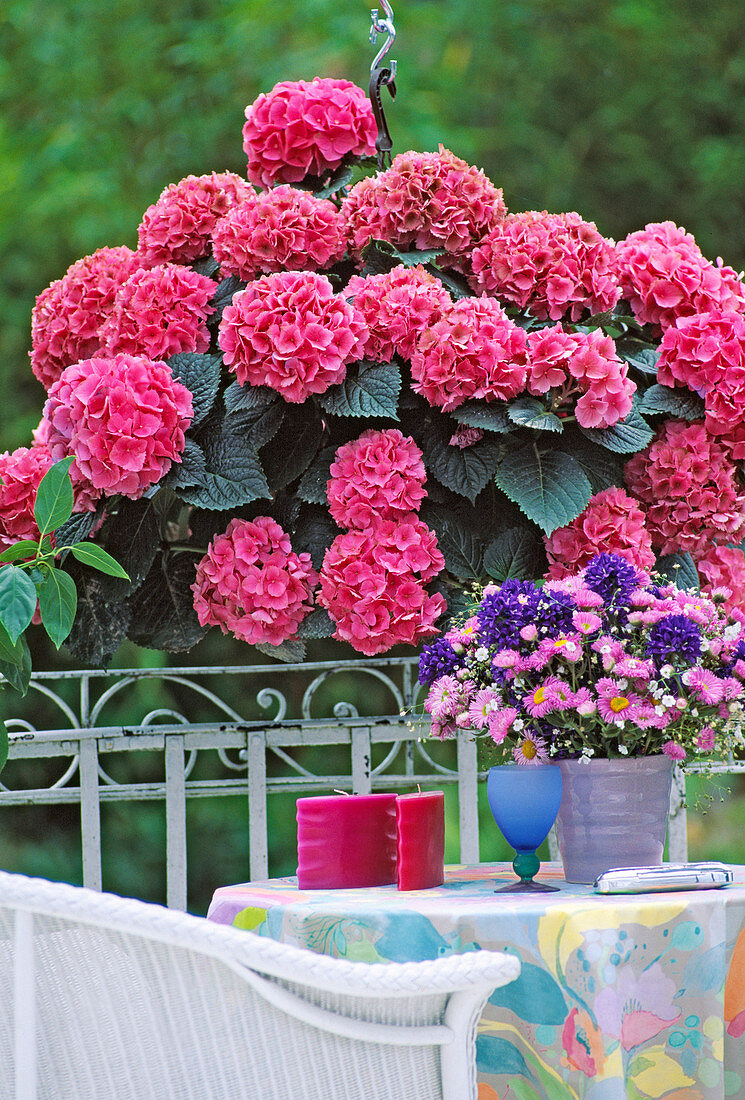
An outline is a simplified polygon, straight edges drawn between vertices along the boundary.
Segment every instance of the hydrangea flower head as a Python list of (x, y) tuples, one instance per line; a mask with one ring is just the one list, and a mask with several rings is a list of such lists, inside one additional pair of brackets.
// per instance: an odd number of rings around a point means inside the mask
[(39, 532), (34, 515), (34, 504), (39, 484), (54, 462), (47, 446), (40, 445), (28, 448), (20, 447), (13, 451), (0, 454), (0, 553), (18, 540), (39, 540)]
[(232, 303), (224, 310), (219, 331), (219, 343), (224, 355), (224, 361), (242, 385), (269, 386), (290, 403), (302, 403), (310, 394), (321, 393), (345, 377), (347, 364), (361, 357), (368, 330), (361, 316), (340, 296), (335, 294), (331, 283), (325, 276), (310, 272), (281, 272), (260, 277), (234, 296)]
[(343, 528), (367, 528), (378, 519), (392, 519), (417, 511), (426, 493), (424, 486), (426, 474), (421, 452), (412, 437), (403, 435), (398, 429), (389, 428), (380, 430), (369, 429), (358, 438), (340, 447), (330, 468), (331, 477), (327, 484), (329, 510), (337, 525)]
[(623, 489), (612, 487), (594, 494), (581, 514), (569, 524), (543, 537), (549, 564), (547, 577), (559, 579), (574, 574), (599, 553), (606, 552), (619, 555), (641, 570), (651, 569), (655, 560), (651, 537), (645, 526), (645, 516), (637, 501)]
[(138, 250), (148, 263), (154, 265), (165, 263), (187, 264), (209, 253), (212, 232), (216, 224), (235, 204), (248, 201), (255, 193), (246, 180), (231, 172), (213, 172), (202, 176), (190, 175), (166, 187), (156, 202), (147, 208), (138, 229)]
[(490, 401), (513, 398), (525, 388), (527, 373), (527, 344), (525, 332), (510, 320), (496, 301), (483, 296), (457, 301), (444, 316), (421, 333), (411, 359), (412, 389), (424, 396), (429, 403), (446, 411), (452, 410), (473, 397)]
[(195, 610), (202, 625), (214, 625), (248, 643), (278, 645), (295, 635), (301, 622), (312, 609), (314, 588), (318, 579), (307, 553), (297, 554), (292, 549), (289, 536), (271, 517), (261, 516), (252, 521), (233, 518), (224, 533), (213, 538), (207, 553), (198, 564), (195, 582), (192, 586)]
[(186, 352), (207, 352), (210, 341), (206, 320), (215, 310), (209, 303), (218, 285), (214, 281), (181, 265), (167, 263), (148, 269), (140, 269), (130, 276), (118, 291), (113, 309), (100, 331), (101, 348), (109, 355), (121, 353), (146, 356), (151, 359), (167, 359), (176, 354)]
[(184, 452), (185, 434), (193, 415), (192, 395), (173, 375), (166, 363), (121, 354), (110, 358), (94, 358), (69, 366), (52, 387), (43, 413), (50, 424), (48, 446), (54, 461), (73, 455), (70, 476), (79, 493), (88, 493), (88, 506), (101, 495), (123, 494), (136, 500), (163, 476)]
[(564, 316), (575, 322), (584, 314), (596, 314), (611, 310), (621, 295), (616, 273), (616, 257), (613, 243), (601, 236), (593, 222), (585, 222), (577, 213), (551, 214), (543, 210), (509, 215), (475, 248), (472, 255), (473, 285), (478, 291), (485, 292), (529, 310), (538, 319), (560, 320)]
[(696, 555), (695, 564), (702, 582), (702, 591), (708, 594), (718, 591), (724, 595), (724, 606), (729, 612), (736, 609), (745, 610), (745, 554), (739, 548), (713, 544), (701, 554)]
[(113, 309), (118, 290), (132, 274), (143, 266), (143, 257), (125, 246), (102, 248), (72, 264), (62, 278), (54, 282), (38, 296), (32, 311), (31, 336), (32, 348), (30, 353), (32, 372), (47, 390), (59, 377), (64, 368), (96, 353), (100, 346), (99, 334), (101, 327)]
[(376, 362), (390, 362), (396, 353), (407, 359), (412, 357), (419, 334), (440, 319), (452, 306), (452, 299), (440, 280), (420, 266), (408, 267), (400, 265), (388, 272), (365, 277), (353, 276), (344, 293), (365, 319), (369, 332), (364, 354), (366, 358)]
[(234, 275), (245, 282), (259, 274), (290, 270), (321, 270), (329, 267), (344, 255), (345, 245), (338, 211), (332, 202), (318, 198), (290, 186), (281, 186), (232, 207), (216, 225), (212, 235), (214, 257), (224, 275)]
[(246, 121), (243, 128), (243, 147), (248, 158), (247, 179), (261, 187), (270, 187), (277, 183), (294, 183), (309, 175), (321, 176), (338, 168), (346, 157), (370, 156), (374, 153), (377, 130), (370, 102), (363, 90), (347, 80), (317, 77), (312, 80), (284, 81), (277, 83), (269, 93), (262, 93), (245, 110)]
[(483, 173), (440, 146), (438, 153), (409, 151), (397, 155), (388, 170), (356, 183), (342, 203), (342, 213), (351, 254), (358, 257), (371, 239), (383, 239), (401, 250), (439, 250), (451, 257), (466, 259), (475, 244), (504, 218), (505, 208), (502, 193)]

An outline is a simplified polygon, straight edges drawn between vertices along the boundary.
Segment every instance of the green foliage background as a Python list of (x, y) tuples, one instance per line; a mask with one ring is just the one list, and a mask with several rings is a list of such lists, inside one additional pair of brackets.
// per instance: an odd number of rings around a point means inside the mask
[[(740, 0), (606, 0), (393, 0), (399, 37), (391, 55), (399, 60), (398, 97), (386, 107), (395, 150), (447, 148), (483, 168), (503, 190), (509, 209), (577, 210), (616, 239), (651, 220), (672, 219), (694, 233), (705, 252), (739, 268), (745, 263), (745, 9)], [(361, 0), (180, 0), (119, 0), (113, 5), (94, 0), (5, 0), (0, 12), (0, 385), (4, 398), (0, 448), (27, 445), (45, 396), (27, 366), (31, 306), (36, 295), (74, 260), (103, 245), (136, 244), (136, 228), (144, 210), (166, 185), (190, 173), (245, 169), (241, 132), (244, 106), (279, 80), (343, 75), (365, 86), (373, 49), (367, 40), (370, 7)], [(214, 649), (220, 662), (246, 660), (247, 651)], [(52, 667), (52, 653), (40, 640), (35, 665)], [(69, 877), (54, 861), (41, 867), (36, 872)], [(206, 662), (215, 644), (208, 639), (198, 658)], [(123, 663), (158, 658), (129, 652)], [(738, 857), (736, 827), (728, 857)]]

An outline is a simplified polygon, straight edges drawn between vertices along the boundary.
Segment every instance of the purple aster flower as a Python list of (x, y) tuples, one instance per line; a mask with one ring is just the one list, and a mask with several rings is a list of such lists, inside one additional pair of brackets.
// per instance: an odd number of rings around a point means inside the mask
[(487, 646), (494, 646), (498, 649), (519, 648), (521, 640), (519, 630), (535, 619), (539, 596), (538, 590), (532, 582), (508, 579), (496, 590), (485, 595), (477, 611), (482, 643)]
[(542, 630), (551, 638), (573, 630), (572, 617), (577, 609), (575, 602), (570, 594), (559, 591), (542, 591), (539, 595), (536, 612), (536, 617)]
[(420, 684), (427, 685), (432, 683), (439, 677), (453, 672), (459, 663), (459, 659), (449, 641), (443, 638), (439, 638), (431, 643), (425, 645), (420, 656), (418, 666), (418, 679)]
[(702, 653), (701, 631), (698, 625), (682, 614), (670, 614), (661, 619), (650, 628), (647, 646), (647, 655), (653, 658), (658, 667), (677, 655), (692, 664)]
[(584, 570), (584, 581), (588, 588), (602, 596), (608, 612), (625, 619), (625, 612), (629, 605), (631, 593), (640, 585), (642, 579), (634, 567), (625, 558), (615, 554), (602, 553), (591, 560)]

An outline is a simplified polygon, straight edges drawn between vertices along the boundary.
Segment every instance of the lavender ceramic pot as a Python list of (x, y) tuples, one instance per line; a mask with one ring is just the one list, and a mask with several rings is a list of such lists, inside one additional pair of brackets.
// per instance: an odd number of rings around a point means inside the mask
[(567, 882), (591, 884), (604, 870), (624, 866), (661, 865), (669, 813), (673, 762), (664, 754), (626, 759), (558, 760), (562, 774), (563, 793), (556, 824), (558, 842)]

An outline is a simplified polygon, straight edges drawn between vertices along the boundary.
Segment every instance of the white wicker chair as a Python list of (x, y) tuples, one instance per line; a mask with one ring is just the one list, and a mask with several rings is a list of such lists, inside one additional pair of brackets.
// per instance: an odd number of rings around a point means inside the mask
[(332, 959), (161, 907), (76, 887), (0, 872), (0, 1099), (5, 1100), (213, 1100), (413, 1100), (469, 1100), (476, 1096), (475, 1028), (489, 992), (519, 976), (519, 959), (502, 953), (476, 952), (411, 964), (364, 964)]

